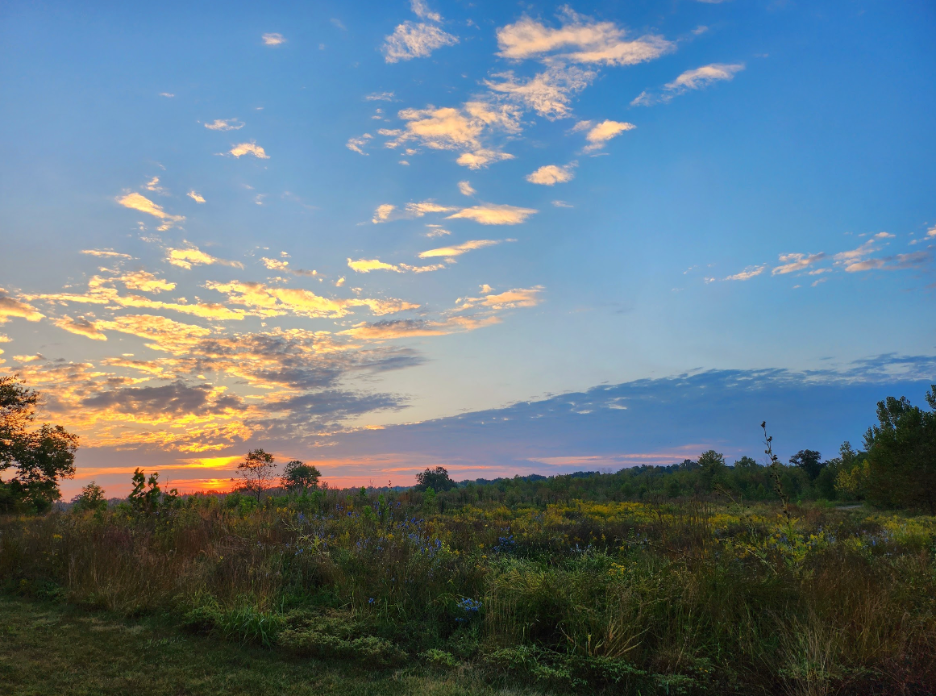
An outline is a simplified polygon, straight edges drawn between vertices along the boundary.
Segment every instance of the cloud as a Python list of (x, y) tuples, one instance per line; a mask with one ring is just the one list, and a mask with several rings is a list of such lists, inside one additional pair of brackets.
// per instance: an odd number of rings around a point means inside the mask
[(5, 323), (11, 318), (22, 318), (28, 321), (35, 322), (40, 320), (46, 316), (27, 303), (11, 297), (6, 290), (0, 287), (0, 324)]
[(707, 87), (715, 82), (732, 80), (735, 74), (745, 69), (745, 65), (741, 63), (735, 64), (719, 64), (715, 63), (683, 72), (672, 82), (666, 84), (661, 92), (657, 93), (643, 92), (631, 102), (631, 106), (648, 106), (660, 103), (667, 103), (675, 97), (691, 90), (698, 90)]
[[(458, 181), (458, 187), (461, 194), (467, 196), (471, 196), (476, 193), (475, 189), (472, 187), (468, 181)], [(933, 229), (936, 230), (936, 228)]]
[(320, 296), (308, 290), (295, 288), (275, 287), (260, 283), (235, 281), (224, 283), (209, 281), (205, 287), (227, 295), (229, 303), (248, 307), (258, 316), (271, 317), (291, 314), (313, 318), (341, 318), (352, 312), (354, 307), (367, 307), (376, 315), (390, 314), (411, 309), (418, 309), (419, 305), (392, 298), (379, 300), (362, 298), (344, 299), (331, 299)]
[(174, 98), (176, 94), (165, 92), (163, 92), (159, 94), (159, 96), (169, 98)]
[(364, 99), (367, 101), (393, 101), (395, 96), (395, 92), (389, 91), (391, 92), (376, 92), (365, 96)]
[(470, 251), (486, 247), (500, 244), (503, 240), (471, 240), (458, 245), (428, 250), (420, 253), (418, 258), (433, 258), (437, 257), (452, 258), (459, 256)]
[(742, 272), (724, 278), (725, 281), (745, 281), (762, 274), (766, 268), (766, 263), (765, 265), (748, 267)]
[(500, 78), (501, 82), (485, 80), (484, 84), (490, 89), (534, 111), (540, 115), (552, 120), (571, 116), (570, 102), (572, 96), (586, 88), (596, 76), (595, 72), (571, 66), (557, 65), (523, 82), (517, 80), (512, 71), (494, 74), (492, 78)]
[(415, 14), (420, 18), (435, 22), (441, 22), (442, 18), (440, 14), (430, 11), (424, 0), (411, 0), (411, 8), (414, 14)]
[(248, 143), (241, 143), (234, 146), (228, 153), (237, 158), (247, 154), (251, 154), (260, 159), (269, 159), (269, 156), (265, 152), (264, 148), (257, 145), (253, 142)]
[(206, 202), (206, 199), (199, 194), (193, 190), (190, 190), (187, 195), (189, 197), (193, 199), (197, 203), (202, 204)]
[(157, 228), (161, 231), (167, 230), (177, 224), (185, 221), (185, 216), (173, 215), (165, 212), (161, 206), (148, 199), (140, 194), (133, 192), (117, 198), (117, 202), (124, 207), (148, 214), (162, 220), (162, 224)]
[(368, 273), (373, 270), (388, 270), (396, 272), (402, 272), (400, 268), (394, 265), (385, 263), (375, 259), (370, 260), (360, 259), (356, 261), (352, 261), (349, 257), (346, 264), (354, 271), (362, 273)]
[(483, 204), (463, 209), (447, 217), (447, 219), (469, 219), (484, 225), (513, 225), (523, 223), (530, 216), (538, 212), (537, 210), (508, 205)]
[(420, 57), (428, 57), (436, 49), (458, 43), (458, 38), (444, 31), (434, 24), (418, 23), (407, 21), (397, 26), (393, 34), (386, 37), (385, 42), (382, 48), (387, 63), (394, 63)]
[(928, 251), (917, 252), (884, 257), (856, 260), (847, 263), (844, 270), (849, 273), (873, 270), (906, 270), (919, 268), (929, 263), (932, 259), (932, 254)]
[(799, 253), (785, 254), (779, 256), (779, 260), (782, 265), (772, 268), (771, 275), (779, 275), (786, 274), (803, 270), (827, 257), (824, 252), (808, 255)]
[(154, 177), (144, 185), (144, 189), (163, 195), (168, 195), (168, 191), (159, 185), (160, 177)]
[(81, 253), (98, 257), (122, 259), (132, 259), (135, 258), (127, 254), (116, 252), (110, 249), (96, 250), (98, 249), (93, 249), (89, 250), (82, 250)]
[(936, 237), (936, 224), (927, 231), (927, 237)]
[(395, 206), (388, 204), (381, 204), (376, 209), (372, 221), (373, 224), (378, 224), (387, 221), (395, 208)]
[[(482, 101), (469, 101), (460, 108), (447, 107), (437, 108), (431, 105), (424, 109), (404, 109), (398, 112), (398, 117), (406, 122), (404, 129), (385, 129), (380, 134), (394, 138), (386, 143), (387, 148), (397, 148), (408, 143), (414, 143), (430, 149), (456, 151), (462, 153), (457, 160), (458, 164), (474, 169), (481, 168), (494, 161), (509, 159), (513, 156), (493, 148), (487, 141), (495, 135), (509, 136), (519, 133), (521, 112), (516, 106), (509, 104), (495, 105)], [(406, 154), (415, 154), (416, 149), (407, 150)]]
[[(90, 396), (82, 401), (82, 406), (93, 408), (112, 408), (120, 413), (135, 414), (158, 414), (169, 413), (177, 415), (203, 412), (206, 408), (211, 406), (209, 399), (214, 391), (211, 386), (205, 385), (188, 386), (181, 381), (177, 381), (171, 384), (157, 387), (138, 387), (120, 388)], [(228, 408), (240, 406), (240, 399), (220, 396), (221, 404), (215, 404), (215, 408)]]
[(144, 271), (136, 271), (127, 273), (117, 278), (120, 281), (129, 289), (138, 291), (158, 293), (162, 291), (172, 291), (177, 285), (159, 278), (148, 272)]
[(571, 164), (564, 167), (553, 165), (547, 165), (541, 167), (527, 176), (526, 180), (531, 183), (550, 186), (559, 183), (568, 182), (574, 178), (573, 168), (575, 164)]
[(566, 9), (562, 14), (562, 26), (556, 30), (530, 18), (524, 18), (517, 22), (498, 29), (497, 36), (501, 57), (518, 60), (526, 59), (557, 60), (573, 63), (612, 65), (631, 65), (655, 59), (674, 49), (676, 45), (657, 35), (648, 34), (632, 40), (626, 40), (627, 31), (610, 22), (597, 22)]
[(93, 340), (106, 341), (107, 339), (106, 335), (101, 331), (97, 327), (94, 323), (84, 317), (80, 317), (73, 319), (67, 316), (65, 316), (54, 322), (55, 326), (64, 330), (75, 334), (82, 335)]
[(434, 213), (449, 212), (458, 210), (458, 207), (444, 206), (437, 204), (430, 200), (416, 203), (408, 203), (406, 207), (406, 212), (415, 217), (421, 217), (428, 213)]
[(213, 122), (204, 124), (205, 128), (212, 130), (223, 131), (238, 130), (244, 127), (245, 124), (237, 119), (217, 119)]
[(299, 276), (318, 276), (317, 270), (293, 269), (289, 268), (289, 262), (287, 261), (262, 257), (261, 260), (267, 269), (290, 273)]
[(135, 335), (149, 341), (146, 345), (153, 350), (169, 352), (176, 354), (185, 354), (197, 341), (210, 335), (212, 330), (203, 327), (182, 323), (157, 315), (124, 315), (108, 321), (100, 321), (96, 323), (97, 328)]
[(355, 325), (350, 329), (340, 332), (354, 338), (375, 341), (389, 340), (403, 338), (439, 336), (470, 331), (499, 323), (501, 319), (496, 316), (491, 316), (479, 318), (453, 316), (442, 321), (412, 320), (385, 320), (371, 323), (363, 322)]
[(575, 206), (565, 201), (559, 200), (555, 200), (551, 202), (554, 207), (563, 208), (572, 208)]
[(572, 131), (587, 130), (586, 139), (589, 144), (584, 149), (585, 152), (592, 152), (603, 148), (607, 142), (623, 132), (635, 129), (636, 125), (626, 122), (618, 122), (611, 120), (606, 120), (598, 124), (594, 124), (590, 121), (581, 121), (576, 124)]
[(539, 302), (539, 295), (544, 289), (543, 285), (524, 289), (513, 289), (497, 294), (489, 294), (475, 298), (470, 297), (460, 300), (460, 311), (480, 306), (497, 310), (536, 306)]
[(166, 248), (166, 260), (172, 265), (180, 267), (189, 270), (195, 265), (220, 265), (238, 268), (243, 268), (243, 264), (239, 262), (220, 259), (212, 256), (202, 251), (193, 245), (183, 248)]
[(282, 34), (278, 33), (266, 33), (262, 35), (263, 43), (268, 46), (277, 46), (282, 44), (287, 41)]
[(373, 136), (365, 132), (362, 136), (355, 138), (351, 138), (347, 141), (346, 146), (349, 149), (353, 151), (366, 156), (368, 153), (364, 152), (363, 148)]

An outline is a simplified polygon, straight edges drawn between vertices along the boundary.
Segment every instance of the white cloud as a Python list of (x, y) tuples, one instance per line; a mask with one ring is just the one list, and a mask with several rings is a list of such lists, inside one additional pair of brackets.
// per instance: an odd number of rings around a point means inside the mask
[(504, 241), (513, 241), (511, 240), (471, 240), (461, 244), (448, 247), (438, 248), (425, 251), (419, 254), (419, 258), (435, 258), (439, 257), (448, 258), (459, 256), (470, 251), (486, 247), (500, 244)]
[(426, 3), (422, 0), (411, 0), (411, 8), (414, 14), (415, 14), (420, 18), (435, 22), (441, 22), (442, 18), (440, 14), (430, 11)]
[(825, 258), (825, 253), (822, 252), (810, 255), (799, 253), (785, 254), (778, 256), (782, 265), (772, 268), (771, 275), (779, 275), (786, 274), (803, 270)]
[(165, 92), (163, 92), (159, 94), (159, 96), (167, 98), (174, 98), (176, 94)]
[(397, 26), (393, 34), (385, 38), (383, 49), (386, 63), (393, 63), (408, 60), (419, 57), (427, 57), (436, 49), (458, 43), (458, 38), (445, 32), (439, 27), (433, 24), (411, 22), (407, 21)]
[(206, 199), (199, 194), (193, 190), (188, 192), (187, 196), (193, 199), (197, 203), (202, 204), (206, 202)]
[(363, 98), (367, 101), (393, 101), (395, 96), (394, 92), (390, 91), (391, 92), (379, 92), (371, 93)]
[(562, 26), (556, 30), (530, 18), (524, 18), (514, 24), (505, 26), (496, 31), (501, 57), (512, 59), (559, 59), (573, 63), (616, 65), (632, 65), (654, 59), (676, 48), (674, 44), (657, 35), (645, 35), (632, 40), (626, 40), (626, 31), (611, 22), (597, 22), (566, 9), (562, 14), (563, 20)]
[(265, 152), (264, 148), (257, 145), (253, 142), (248, 143), (241, 143), (234, 146), (229, 153), (230, 154), (237, 158), (247, 154), (251, 154), (260, 159), (269, 159), (269, 156)]
[(673, 82), (666, 84), (661, 92), (655, 93), (644, 91), (631, 102), (631, 106), (648, 106), (660, 103), (667, 103), (677, 96), (689, 91), (702, 89), (715, 82), (732, 80), (735, 74), (746, 67), (742, 62), (738, 64), (712, 64), (684, 72), (676, 78)]
[(425, 235), (426, 237), (431, 238), (442, 236), (450, 235), (451, 232), (443, 228), (439, 225), (425, 225), (430, 230)]
[(927, 231), (927, 237), (936, 237), (936, 224)]
[(484, 225), (512, 225), (522, 223), (530, 216), (538, 212), (537, 210), (508, 205), (483, 204), (465, 208), (451, 215), (446, 219), (469, 219)]
[(397, 266), (382, 262), (376, 259), (369, 260), (365, 259), (361, 259), (354, 261), (348, 257), (347, 264), (352, 270), (362, 273), (368, 273), (373, 270), (390, 270), (398, 273), (403, 271)]
[(157, 193), (163, 195), (168, 195), (168, 191), (164, 188), (159, 185), (160, 177), (154, 177), (144, 185), (144, 188), (149, 191)]
[(572, 208), (575, 206), (565, 201), (559, 200), (555, 200), (551, 202), (554, 207), (563, 208)]
[(98, 257), (126, 259), (131, 259), (135, 258), (130, 255), (114, 251), (110, 249), (105, 249), (101, 250), (95, 249), (90, 249), (88, 250), (82, 250), (81, 253)]
[(723, 278), (727, 281), (745, 281), (762, 274), (766, 268), (766, 264), (759, 266), (749, 267), (742, 272)]
[(450, 212), (459, 209), (456, 207), (444, 206), (437, 204), (432, 201), (424, 201), (416, 203), (408, 203), (406, 207), (407, 213), (415, 217), (421, 217), (428, 213)]
[(157, 228), (161, 231), (164, 231), (185, 220), (185, 216), (173, 215), (165, 212), (162, 207), (138, 193), (131, 193), (117, 198), (117, 202), (122, 206), (157, 217), (163, 223)]
[[(458, 187), (461, 194), (467, 196), (471, 196), (476, 193), (475, 189), (472, 187), (468, 181), (458, 181)], [(933, 229), (936, 230), (936, 228)]]
[(353, 151), (366, 156), (368, 153), (364, 152), (363, 148), (373, 136), (365, 132), (363, 135), (357, 138), (350, 138), (346, 144), (347, 148)]
[(618, 122), (611, 120), (607, 120), (593, 125), (591, 121), (582, 121), (577, 123), (572, 131), (587, 130), (586, 139), (589, 143), (584, 149), (585, 152), (592, 152), (603, 148), (607, 142), (621, 133), (636, 128), (636, 125), (626, 122)]
[(457, 158), (456, 163), (474, 170), (480, 169), (493, 162), (512, 159), (515, 157), (508, 153), (487, 149), (481, 149), (471, 152), (466, 152), (462, 154)]
[(244, 127), (245, 124), (237, 119), (217, 119), (213, 122), (204, 124), (205, 128), (212, 130), (223, 131), (238, 130)]
[(385, 222), (389, 219), (390, 215), (395, 208), (395, 206), (388, 204), (382, 204), (377, 207), (371, 222), (375, 224)]
[(595, 77), (595, 72), (571, 66), (556, 65), (524, 82), (517, 81), (512, 71), (496, 74), (491, 77), (502, 79), (501, 83), (485, 79), (485, 85), (494, 92), (501, 94), (551, 120), (571, 116), (570, 102), (572, 96), (587, 87)]
[(471, 297), (460, 300), (461, 305), (459, 310), (463, 310), (481, 306), (496, 310), (536, 306), (539, 302), (539, 294), (544, 290), (544, 286), (536, 286), (529, 288), (521, 288), (513, 289), (497, 294), (489, 294), (476, 298)]
[(573, 169), (575, 165), (571, 164), (564, 167), (553, 165), (546, 165), (539, 168), (527, 176), (526, 180), (531, 183), (550, 186), (560, 183), (571, 181), (574, 177)]
[(286, 40), (281, 33), (266, 33), (262, 35), (262, 39), (265, 45), (272, 46), (277, 46), (282, 44), (286, 42)]

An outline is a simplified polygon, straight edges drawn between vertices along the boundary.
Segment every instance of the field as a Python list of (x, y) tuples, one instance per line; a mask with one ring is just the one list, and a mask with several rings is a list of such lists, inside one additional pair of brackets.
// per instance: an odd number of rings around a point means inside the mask
[[(328, 491), (255, 500), (241, 496), (193, 496), (144, 510), (122, 505), (102, 510), (0, 520), (0, 581), (5, 591), (2, 639), (7, 657), (0, 673), (22, 693), (62, 693), (41, 666), (43, 651), (64, 662), (89, 654), (80, 693), (168, 693), (263, 692), (368, 693), (913, 694), (936, 691), (936, 518), (818, 504), (783, 509), (777, 504), (688, 499), (645, 501), (610, 500), (508, 501), (492, 487), (474, 486), (441, 494), (382, 491)], [(195, 645), (208, 657), (187, 668)], [(148, 649), (166, 658), (147, 664)]]

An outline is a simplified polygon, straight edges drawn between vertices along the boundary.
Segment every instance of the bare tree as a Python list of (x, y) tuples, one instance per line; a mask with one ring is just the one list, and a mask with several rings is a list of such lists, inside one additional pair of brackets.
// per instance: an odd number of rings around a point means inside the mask
[(268, 489), (276, 478), (274, 458), (271, 454), (266, 453), (263, 449), (256, 449), (248, 452), (244, 460), (238, 464), (237, 475), (242, 481), (240, 488), (251, 495), (255, 495), (259, 504), (264, 491)]

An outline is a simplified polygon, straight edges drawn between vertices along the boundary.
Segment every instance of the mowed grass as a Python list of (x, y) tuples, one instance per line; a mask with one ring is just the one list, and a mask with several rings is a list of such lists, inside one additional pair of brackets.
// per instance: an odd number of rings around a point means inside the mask
[(441, 696), (532, 696), (541, 692), (512, 688), (498, 689), (485, 685), (471, 672), (436, 673), (412, 670), (374, 671), (349, 663), (292, 658), (282, 653), (183, 633), (158, 619), (128, 620), (107, 612), (93, 612), (69, 606), (0, 595), (0, 691), (4, 696), (117, 695), (260, 695), (271, 694), (366, 696), (372, 695)]

